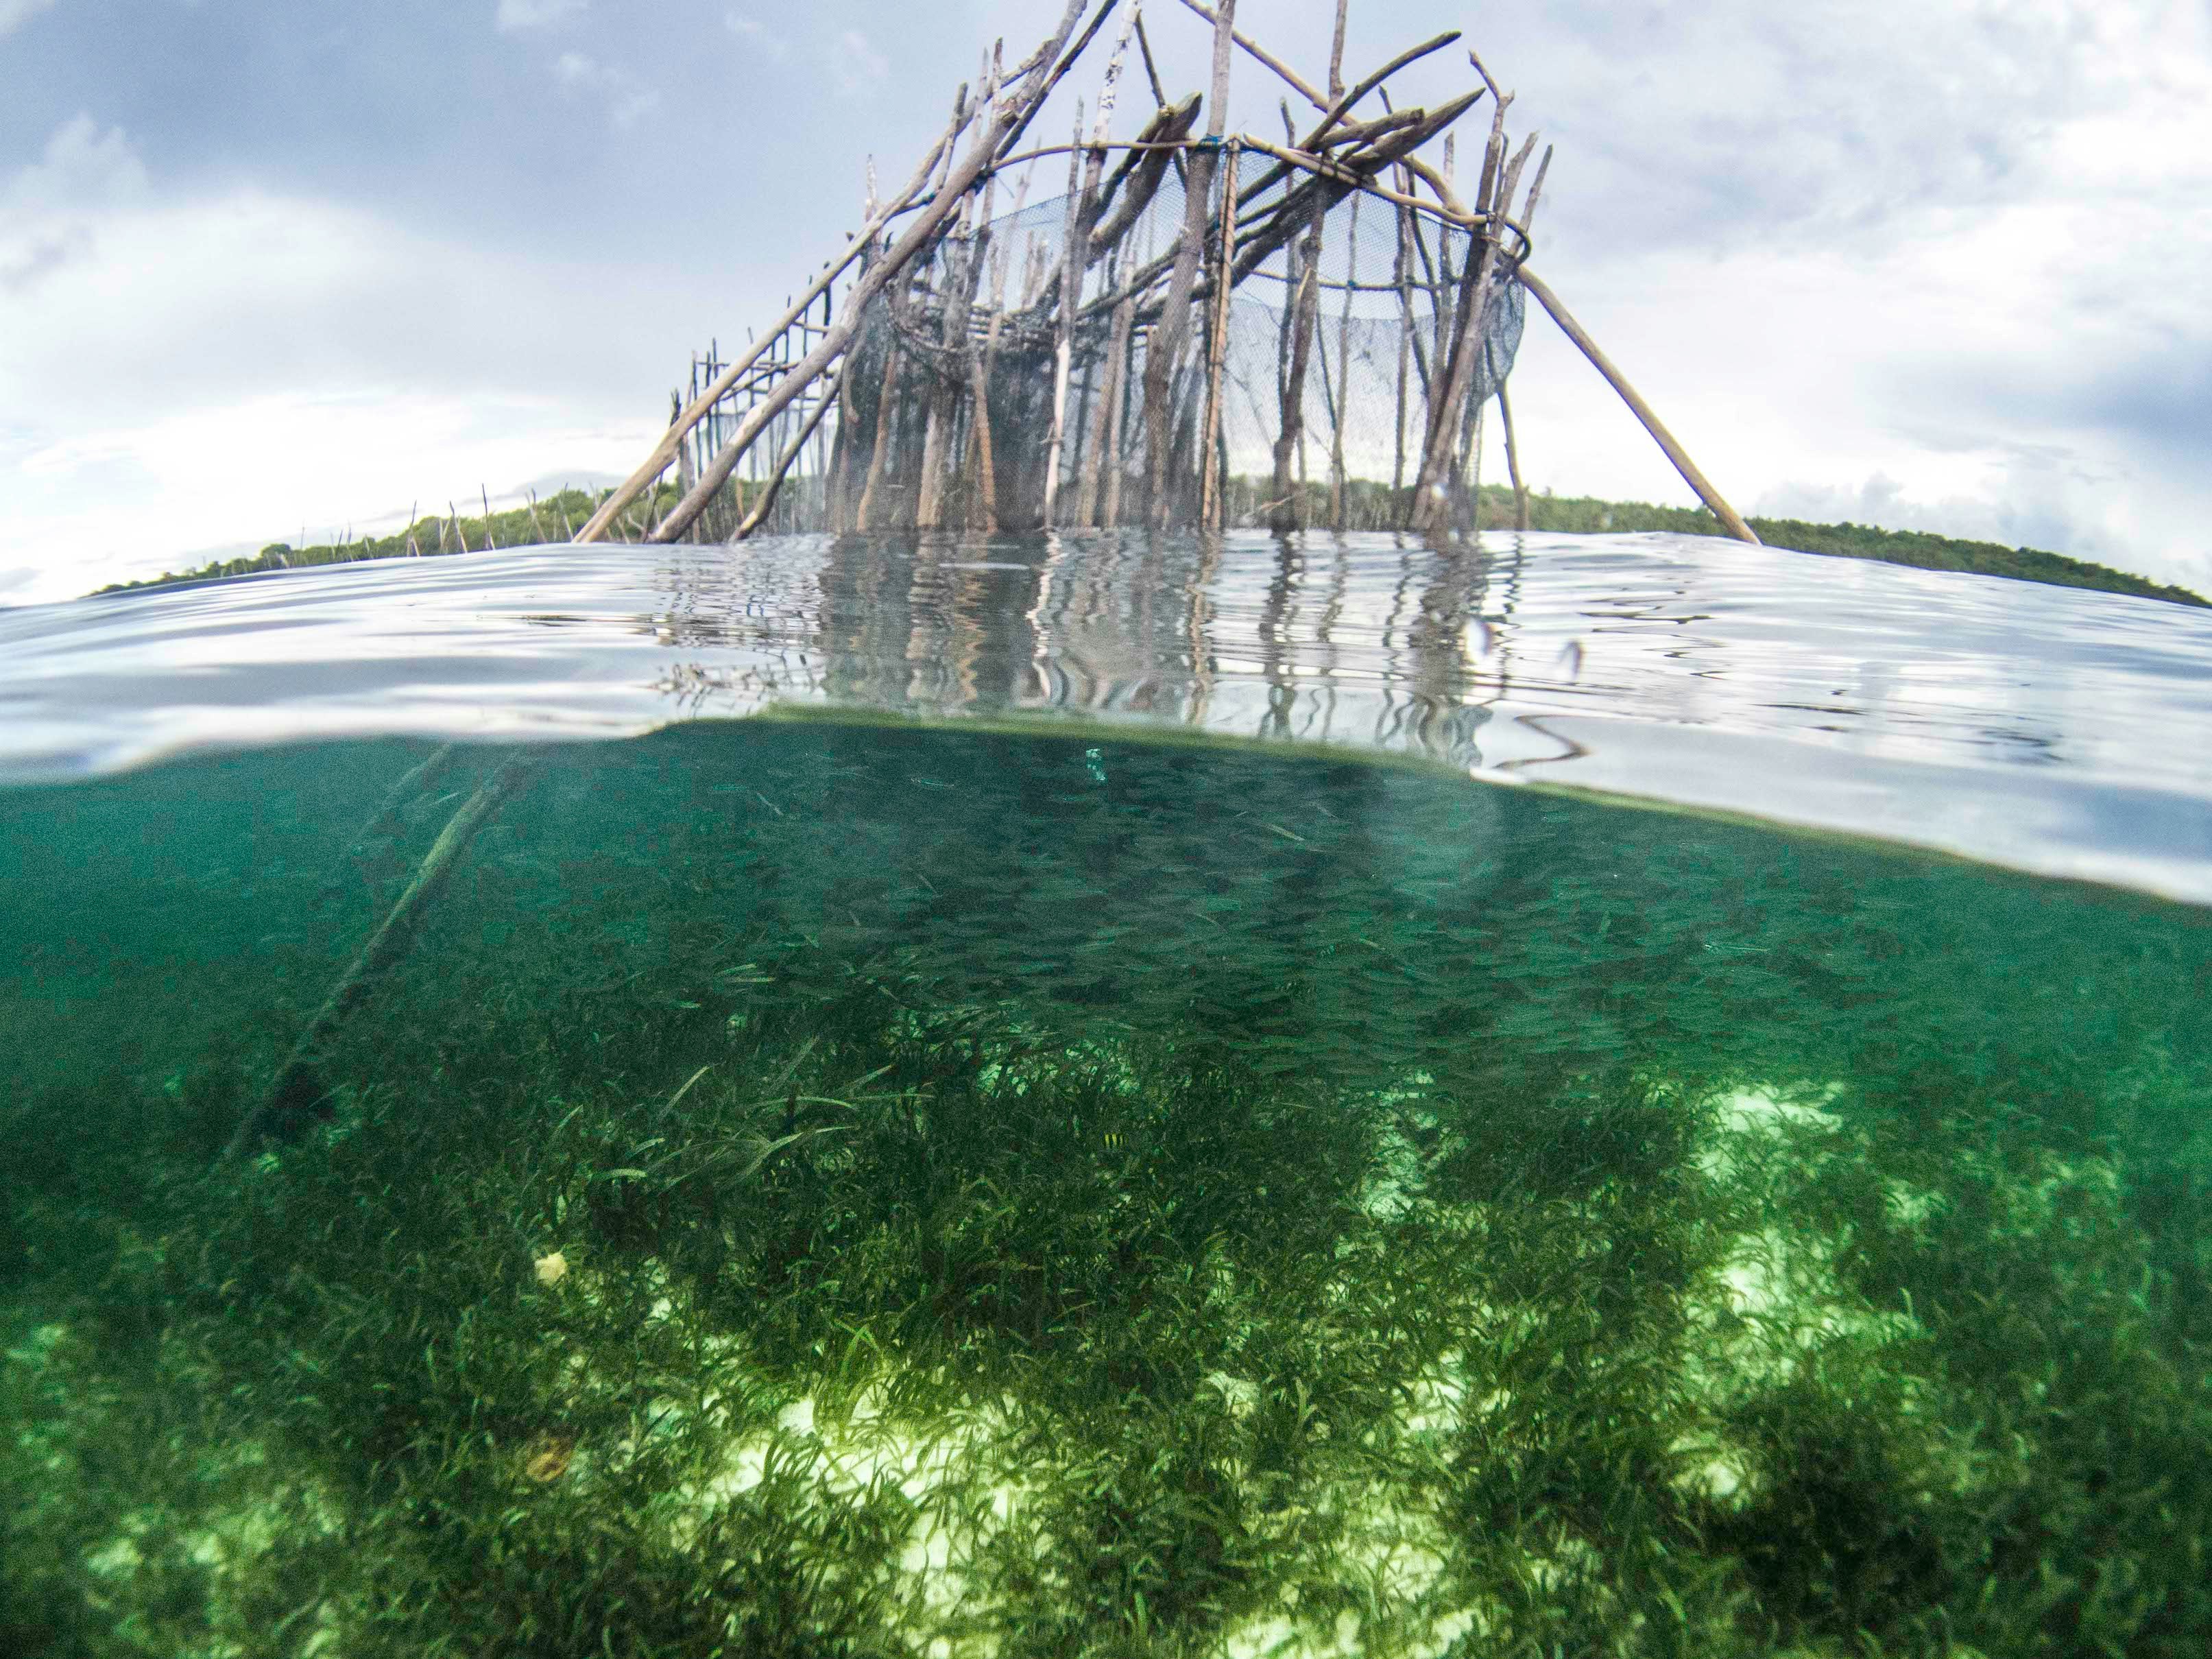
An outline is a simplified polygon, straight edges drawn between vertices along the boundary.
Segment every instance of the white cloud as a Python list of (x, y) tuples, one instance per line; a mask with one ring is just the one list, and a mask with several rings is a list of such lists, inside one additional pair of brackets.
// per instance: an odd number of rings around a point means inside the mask
[(512, 33), (564, 23), (585, 13), (590, 0), (500, 0), (496, 15), (496, 27), (502, 32)]
[(569, 89), (604, 97), (611, 123), (618, 129), (628, 129), (659, 106), (659, 94), (623, 68), (602, 64), (580, 52), (564, 52), (554, 65), (555, 78)]
[(56, 0), (0, 0), (0, 38), (3, 38), (27, 21), (34, 15), (52, 6)]
[(192, 551), (296, 539), (303, 520), (318, 540), (422, 501), (504, 490), (547, 475), (626, 474), (665, 423), (663, 378), (681, 374), (690, 336), (726, 302), (726, 274), (708, 283), (659, 265), (543, 262), (422, 235), (379, 216), (321, 202), (246, 190), (195, 201), (134, 200), (80, 216), (91, 246), (64, 280), (0, 290), (0, 599), (18, 603), (61, 598), (111, 581), (192, 563)]
[(881, 85), (889, 77), (889, 60), (860, 29), (845, 29), (828, 52), (828, 64), (841, 95), (857, 97)]
[(40, 160), (20, 168), (0, 190), (0, 210), (11, 221), (21, 216), (106, 204), (141, 195), (148, 185), (145, 167), (120, 127), (102, 131), (90, 115), (82, 112), (60, 126), (48, 140)]
[(749, 46), (778, 62), (785, 61), (789, 56), (789, 46), (780, 35), (757, 19), (734, 9), (726, 12), (724, 19), (726, 28)]
[(119, 127), (103, 131), (90, 116), (80, 113), (52, 136), (40, 161), (22, 167), (0, 185), (0, 297), (30, 289), (95, 252), (94, 221), (102, 210), (140, 199), (149, 188), (145, 167)]

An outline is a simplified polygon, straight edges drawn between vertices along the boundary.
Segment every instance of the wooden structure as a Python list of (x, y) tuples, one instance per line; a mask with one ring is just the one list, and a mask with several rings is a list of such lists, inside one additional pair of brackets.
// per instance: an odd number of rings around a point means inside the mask
[[(1529, 295), (1615, 386), (1729, 534), (1757, 539), (1527, 262), (1551, 150), (1530, 170), (1536, 140), (1508, 138), (1510, 97), (1469, 52), (1477, 84), (1436, 107), (1395, 107), (1391, 78), (1458, 43), (1456, 30), (1413, 46), (1347, 85), (1342, 70), (1346, 0), (1340, 0), (1328, 73), (1311, 82), (1236, 26), (1236, 0), (1179, 0), (1212, 31), (1208, 91), (1172, 97), (1136, 0), (1070, 0), (1051, 35), (1012, 70), (996, 46), (955, 97), (947, 126), (900, 190), (868, 204), (864, 227), (754, 343), (729, 363), (709, 351), (659, 445), (575, 536), (591, 542), (628, 523), (653, 540), (739, 539), (764, 529), (1219, 528), (1239, 522), (1443, 532), (1472, 526), (1482, 421), (1494, 402), (1517, 495), (1519, 457), (1504, 384)], [(1312, 111), (1302, 122), (1284, 97), (1280, 137), (1225, 131), (1231, 66), (1241, 50)], [(1064, 143), (1032, 138), (1035, 118), (1095, 46), (1105, 55), (1087, 125), (1081, 101)], [(1488, 103), (1472, 197), (1457, 193), (1455, 128)], [(1139, 64), (1152, 106), (1131, 139), (1111, 138), (1112, 112)], [(1024, 205), (1031, 172), (1066, 159), (1067, 190), (1054, 201)], [(656, 523), (635, 513), (672, 467), (678, 499)]]

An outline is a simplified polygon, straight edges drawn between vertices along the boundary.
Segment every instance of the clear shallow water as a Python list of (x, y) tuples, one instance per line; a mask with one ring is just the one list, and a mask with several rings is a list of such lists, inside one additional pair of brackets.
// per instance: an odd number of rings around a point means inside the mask
[(1127, 536), (908, 542), (798, 538), (724, 550), (591, 547), (362, 565), (0, 612), (0, 780), (84, 775), (190, 749), (387, 732), (502, 738), (629, 734), (677, 719), (750, 714), (777, 702), (945, 716), (1073, 714), (1244, 738), (1298, 740), (1419, 755), (1499, 780), (1553, 783), (1911, 842), (2026, 869), (2212, 901), (2212, 614), (2142, 600), (1664, 536), (1488, 538), (1481, 548), (1437, 551), (1381, 535), (1291, 544), (1237, 534), (1218, 548)]
[[(1812, 646), (1718, 644), (1777, 605), (1659, 597), (1734, 550), (1629, 556), (1612, 543), (1498, 566), (1377, 545), (1328, 559), (1066, 551), (766, 549), (712, 599), (629, 587), (535, 553), (514, 588), (425, 562), (374, 579), (416, 593), (416, 634), (360, 571), (33, 613), (7, 653), (18, 787), (0, 805), (0, 1653), (1197, 1655), (2204, 1653), (2212, 1636), (2212, 909), (1848, 838), (1468, 781), (1536, 771), (1508, 747), (1575, 725), (1590, 762), (1765, 799), (1888, 803), (1994, 842), (2002, 800), (2038, 807), (2039, 857), (2186, 891), (2203, 865), (2170, 830), (2202, 819), (2182, 746), (2191, 633), (2138, 673), (2082, 646), (2069, 680), (1989, 657), (1950, 671), (2042, 708), (2055, 759), (2027, 765), (1956, 703), (1898, 693), (1797, 737), (1783, 684)], [(596, 736), (783, 698), (836, 718), (685, 723), (621, 741), (462, 744), (358, 732)], [(2122, 785), (2164, 805), (2159, 834), (2103, 830)], [(869, 722), (854, 711), (990, 715), (1033, 709), (1060, 721)], [(1905, 776), (1885, 794), (1853, 743)], [(1243, 744), (1146, 742), (1192, 727)]]

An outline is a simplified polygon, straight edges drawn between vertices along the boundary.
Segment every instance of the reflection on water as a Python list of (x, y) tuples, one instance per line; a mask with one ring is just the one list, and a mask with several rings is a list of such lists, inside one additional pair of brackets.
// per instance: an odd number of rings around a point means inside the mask
[(1605, 791), (1914, 842), (2050, 873), (2087, 876), (2203, 899), (2212, 888), (2212, 617), (2154, 602), (1670, 537), (1510, 537), (1432, 546), (1389, 536), (1196, 538), (1108, 534), (1012, 538), (783, 538), (726, 549), (589, 546), (339, 568), (0, 613), (0, 778), (102, 770), (181, 748), (380, 732), (488, 737), (605, 735), (781, 704), (834, 704), (896, 714), (1085, 716), (1214, 735), (1395, 750), (1503, 778)]

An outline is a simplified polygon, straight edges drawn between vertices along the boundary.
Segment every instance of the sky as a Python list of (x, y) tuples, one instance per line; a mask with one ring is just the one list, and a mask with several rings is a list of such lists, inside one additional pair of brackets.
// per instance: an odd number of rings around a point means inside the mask
[[(766, 321), (858, 223), (871, 158), (887, 184), (906, 177), (994, 38), (1025, 58), (1058, 15), (1048, 1), (391, 0), (347, 8), (275, 0), (0, 0), (0, 605), (40, 602), (244, 550), (392, 527), (410, 512), (626, 474), (658, 434), (694, 350)], [(1538, 0), (1492, 12), (1427, 0), (1352, 0), (1346, 77), (1454, 26), (1515, 98), (1508, 125), (1556, 144), (1530, 259), (1740, 510), (2035, 545), (2212, 592), (2212, 0)], [(1694, 498), (1612, 393), (1534, 307), (1511, 386), (1524, 471), (1535, 489), (1691, 505)], [(1243, 0), (1239, 21), (1315, 82), (1325, 78), (1334, 0)], [(1211, 30), (1178, 0), (1148, 0), (1145, 18), (1173, 96), (1205, 82)], [(1279, 82), (1239, 53), (1231, 127), (1275, 134)], [(1474, 83), (1457, 48), (1409, 70), (1399, 101), (1438, 102)], [(1058, 132), (1104, 64), (1098, 53), (1038, 127)], [(1117, 137), (1134, 129), (1146, 100), (1122, 98)]]

